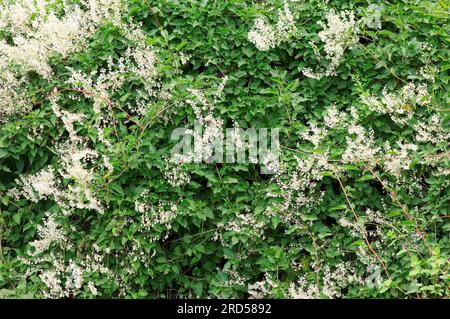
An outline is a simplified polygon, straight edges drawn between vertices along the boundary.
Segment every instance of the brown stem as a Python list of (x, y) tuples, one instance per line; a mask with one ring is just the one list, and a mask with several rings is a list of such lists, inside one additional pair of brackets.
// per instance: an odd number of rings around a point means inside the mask
[[(390, 278), (391, 280), (389, 272), (384, 262), (381, 258), (376, 252), (371, 245), (367, 237), (363, 232), (362, 234), (361, 234), (367, 246), (376, 258), (381, 264), (389, 280)], [(342, 182), (338, 175), (336, 173), (336, 177), (343, 192), (347, 202), (354, 216), (356, 221), (359, 222), (359, 218), (357, 214), (353, 208), (348, 195)]]
[(416, 232), (421, 239), (424, 243), (427, 249), (431, 256), (435, 255), (434, 254), (427, 242), (422, 232), (418, 227), (417, 224), (417, 220), (409, 214), (405, 206), (401, 203), (396, 195), (395, 191), (393, 190), (382, 181), (379, 177), (373, 170), (373, 169), (368, 166), (366, 166), (367, 170), (369, 170), (372, 176), (377, 179), (382, 186), (389, 194), (392, 200), (396, 202), (397, 204), (402, 210), (405, 215), (410, 221), (414, 221), (415, 225), (415, 228)]

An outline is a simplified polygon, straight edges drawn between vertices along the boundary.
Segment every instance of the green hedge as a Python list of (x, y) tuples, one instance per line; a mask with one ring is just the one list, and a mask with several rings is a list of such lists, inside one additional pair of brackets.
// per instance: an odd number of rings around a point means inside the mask
[[(89, 2), (54, 0), (47, 7), (48, 13), (7, 9), (13, 4), (3, 0), (0, 11), (0, 98), (0, 297), (138, 298), (253, 297), (296, 298), (424, 298), (449, 296), (448, 282), (450, 193), (449, 188), (449, 1), (384, 1), (376, 7), (363, 0), (315, 1), (185, 1), (151, 0), (105, 1), (99, 22), (94, 19)], [(196, 119), (209, 116), (223, 127), (280, 128), (280, 168), (277, 174), (262, 174), (260, 163), (172, 163), (169, 159), (175, 142), (169, 139), (175, 127), (192, 128)], [(276, 33), (272, 48), (261, 52), (249, 35), (258, 18)], [(334, 63), (320, 37), (332, 37), (346, 20), (353, 27), (345, 29), (334, 49), (345, 51)], [(86, 26), (82, 34), (63, 32), (61, 26), (75, 25), (77, 16)], [(288, 12), (292, 14), (291, 30), (283, 32), (276, 30)], [(314, 72), (336, 71), (317, 79), (308, 77), (308, 68)], [(22, 25), (18, 22), (22, 11), (30, 15)], [(67, 24), (44, 24), (52, 18)], [(78, 3), (81, 13), (68, 10)], [(325, 35), (327, 15), (332, 19)], [(25, 9), (25, 1), (14, 1)], [(347, 19), (353, 11), (354, 23)], [(34, 55), (35, 49), (46, 57)]]

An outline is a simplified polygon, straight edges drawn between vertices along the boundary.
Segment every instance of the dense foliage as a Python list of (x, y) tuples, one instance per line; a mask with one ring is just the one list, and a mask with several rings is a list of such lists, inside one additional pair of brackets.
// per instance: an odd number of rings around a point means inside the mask
[[(249, 297), (302, 298), (414, 298), (449, 297), (450, 220), (449, 160), (449, 0), (402, 0), (384, 1), (346, 0), (327, 1), (317, 0), (280, 1), (208, 0), (1, 0), (0, 13), (0, 297), (139, 298)], [(276, 174), (262, 174), (260, 163), (178, 163), (171, 161), (171, 132), (178, 127), (192, 128), (195, 120), (200, 120), (214, 132), (223, 128), (280, 128), (280, 152)]]

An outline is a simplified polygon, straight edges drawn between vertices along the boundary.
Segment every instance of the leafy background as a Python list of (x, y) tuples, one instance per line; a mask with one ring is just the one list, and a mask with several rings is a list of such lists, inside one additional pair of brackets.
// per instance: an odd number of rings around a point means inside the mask
[[(317, 188), (324, 192), (323, 200), (299, 213), (298, 222), (286, 222), (276, 215), (267, 216), (266, 209), (280, 200), (266, 195), (268, 191), (280, 191), (271, 176), (261, 174), (258, 164), (184, 164), (183, 169), (191, 175), (190, 183), (173, 187), (163, 177), (173, 144), (169, 137), (174, 128), (194, 124), (194, 112), (182, 102), (190, 96), (186, 88), (198, 88), (207, 91), (227, 75), (228, 81), (215, 111), (229, 128), (236, 122), (241, 127), (280, 128), (281, 160), (295, 166), (294, 155), (300, 152), (313, 152), (314, 147), (300, 139), (310, 121), (321, 121), (326, 108), (334, 102), (348, 112), (353, 104), (358, 106), (362, 124), (374, 130), (377, 144), (411, 138), (413, 130), (390, 121), (389, 116), (372, 112), (359, 101), (363, 91), (380, 94), (383, 88), (397, 89), (414, 77), (420, 65), (420, 45), (426, 41), (434, 49), (428, 58), (439, 70), (430, 88), (432, 105), (414, 111), (425, 116), (437, 112), (448, 129), (449, 1), (383, 1), (382, 30), (363, 29), (356, 48), (347, 51), (336, 76), (317, 80), (306, 78), (301, 71), (304, 67), (317, 65), (317, 60), (308, 41), (316, 37), (327, 8), (355, 11), (358, 18), (364, 17), (368, 1), (352, 0), (332, 1), (328, 4), (316, 1), (294, 2), (298, 32), (293, 38), (268, 51), (260, 51), (246, 38), (255, 18), (261, 14), (274, 20), (282, 1), (206, 1), (128, 0), (127, 5), (134, 24), (141, 23), (148, 43), (156, 50), (161, 85), (173, 94), (170, 102), (154, 100), (143, 117), (132, 114), (133, 122), (119, 108), (111, 111), (116, 123), (116, 134), (109, 152), (114, 171), (98, 173), (92, 185), (97, 197), (108, 206), (103, 214), (83, 209), (60, 220), (73, 246), (64, 252), (65, 260), (82, 260), (97, 245), (105, 257), (104, 262), (121, 280), (112, 280), (97, 272), (86, 274), (82, 288), (69, 296), (76, 298), (96, 298), (84, 283), (93, 282), (103, 298), (146, 298), (249, 297), (249, 285), (261, 281), (272, 282), (266, 296), (280, 298), (289, 297), (289, 287), (300, 275), (321, 286), (324, 266), (333, 267), (343, 262), (352, 262), (359, 277), (369, 276), (364, 265), (358, 263), (357, 249), (369, 250), (363, 240), (356, 240), (337, 221), (344, 216), (352, 216), (352, 211), (387, 206), (387, 219), (398, 222), (405, 234), (414, 233), (417, 226), (425, 234), (427, 246), (419, 240), (417, 251), (410, 254), (402, 250), (397, 237), (384, 233), (387, 243), (383, 248), (382, 257), (390, 275), (389, 279), (381, 270), (382, 284), (374, 287), (365, 283), (345, 283), (339, 297), (422, 298), (448, 296), (449, 223), (450, 197), (447, 176), (432, 176), (432, 168), (413, 161), (412, 170), (404, 174), (406, 179), (420, 179), (424, 186), (423, 197), (409, 194), (403, 184), (394, 189), (403, 206), (413, 209), (415, 222), (409, 221), (398, 204), (363, 164), (346, 165), (340, 180), (332, 174), (323, 177)], [(67, 66), (89, 73), (105, 68), (108, 57), (119, 58), (127, 48), (127, 39), (114, 25), (106, 23), (88, 40), (87, 47), (64, 58), (54, 57), (51, 63), (55, 76), (49, 79), (30, 73), (26, 92), (33, 102), (32, 110), (23, 115), (10, 117), (0, 125), (0, 228), (1, 234), (0, 295), (4, 297), (40, 297), (47, 288), (36, 274), (24, 277), (29, 266), (22, 261), (47, 211), (59, 211), (52, 199), (35, 203), (11, 198), (7, 191), (16, 186), (15, 179), (24, 174), (32, 174), (58, 161), (54, 144), (67, 133), (51, 109), (47, 96), (53, 89), (66, 86)], [(177, 215), (170, 225), (157, 225), (143, 232), (139, 227), (140, 213), (135, 210), (135, 201), (140, 199), (143, 189), (149, 189), (148, 201), (166, 200), (178, 203)], [(239, 232), (227, 231), (222, 228), (244, 211), (250, 211), (256, 220), (264, 224), (261, 230), (250, 226)], [(132, 78), (110, 98), (124, 107), (136, 99), (138, 83)], [(81, 97), (77, 102), (61, 94), (59, 103), (67, 110), (81, 112), (92, 118), (92, 101)], [(346, 131), (337, 129), (324, 142), (338, 155), (345, 149)], [(94, 149), (104, 151), (104, 145), (98, 143), (95, 130), (88, 125), (77, 127), (79, 134), (90, 137)], [(448, 149), (448, 145), (426, 144), (416, 153), (437, 154)], [(180, 64), (179, 52), (191, 56), (187, 64)], [(43, 133), (31, 140), (29, 133), (35, 129)], [(380, 171), (377, 176), (388, 181), (393, 177)], [(233, 281), (236, 276), (245, 278), (244, 283)], [(147, 235), (160, 238), (152, 242)], [(448, 168), (448, 157), (442, 161)]]

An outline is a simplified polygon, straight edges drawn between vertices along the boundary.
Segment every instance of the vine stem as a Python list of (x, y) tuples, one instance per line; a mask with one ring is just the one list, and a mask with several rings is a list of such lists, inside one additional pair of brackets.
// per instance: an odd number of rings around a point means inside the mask
[[(389, 280), (390, 279), (391, 279), (390, 275), (385, 263), (384, 262), (381, 258), (376, 252), (371, 245), (366, 235), (362, 233), (363, 238), (366, 244), (369, 249), (374, 255), (376, 258), (381, 264)], [(354, 216), (356, 221), (359, 222), (359, 217), (355, 210), (354, 209), (351, 203), (347, 192), (338, 174), (336, 174), (336, 177), (343, 192), (347, 202)]]
[(404, 214), (410, 221), (414, 221), (415, 225), (415, 228), (416, 232), (421, 239), (424, 243), (430, 255), (433, 256), (434, 254), (427, 242), (422, 232), (418, 227), (417, 224), (417, 220), (409, 214), (406, 208), (399, 200), (394, 190), (393, 190), (382, 181), (379, 177), (373, 170), (373, 169), (366, 165), (366, 167), (374, 178), (376, 178), (378, 181), (382, 186), (389, 194), (392, 200), (396, 202), (397, 204), (402, 210)]

